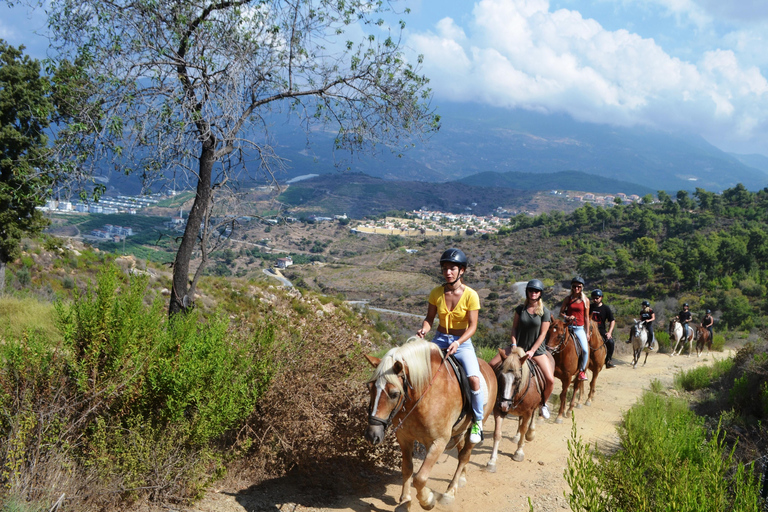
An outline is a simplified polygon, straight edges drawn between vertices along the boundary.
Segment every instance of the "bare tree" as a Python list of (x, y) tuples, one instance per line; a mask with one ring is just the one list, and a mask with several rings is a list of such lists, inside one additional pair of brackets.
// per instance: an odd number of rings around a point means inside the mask
[[(61, 158), (76, 162), (74, 174), (85, 173), (104, 158), (112, 158), (124, 172), (137, 172), (149, 180), (172, 169), (196, 186), (196, 194), (173, 266), (173, 287), (169, 315), (188, 309), (206, 259), (214, 194), (246, 169), (246, 160), (254, 160), (263, 174), (270, 177), (281, 162), (266, 134), (270, 115), (279, 110), (297, 115), (307, 130), (317, 125), (334, 128), (336, 148), (360, 152), (381, 145), (397, 152), (404, 148), (414, 136), (435, 130), (439, 121), (429, 106), (430, 94), (425, 76), (419, 74), (420, 60), (407, 62), (400, 39), (404, 22), (390, 26), (384, 18), (397, 18), (391, 4), (376, 0), (62, 0), (47, 4), (53, 48), (60, 57), (59, 87), (89, 83), (78, 87), (80, 105), (68, 110), (72, 118), (61, 135)], [(197, 246), (203, 255), (190, 283), (190, 261)]]

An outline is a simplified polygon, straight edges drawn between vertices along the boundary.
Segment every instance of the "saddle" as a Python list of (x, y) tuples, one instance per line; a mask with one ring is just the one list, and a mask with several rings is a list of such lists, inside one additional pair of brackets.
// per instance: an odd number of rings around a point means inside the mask
[(568, 325), (568, 329), (575, 346), (577, 354), (578, 359), (581, 360), (581, 356), (583, 352), (583, 350), (581, 346), (581, 343), (577, 342), (577, 337), (574, 331), (573, 326), (574, 325)]
[(455, 428), (466, 416), (472, 414), (471, 390), (466, 372), (463, 366), (453, 355), (446, 357), (446, 362), (449, 364), (457, 378), (461, 390), (462, 402), (462, 408), (459, 416), (454, 425)]

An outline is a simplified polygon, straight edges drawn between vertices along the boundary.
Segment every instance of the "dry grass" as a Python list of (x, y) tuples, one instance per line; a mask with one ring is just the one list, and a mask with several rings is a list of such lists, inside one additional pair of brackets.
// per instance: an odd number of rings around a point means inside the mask
[(50, 340), (59, 334), (54, 322), (54, 309), (52, 303), (42, 302), (34, 298), (19, 298), (6, 296), (0, 298), (0, 335), (10, 337), (18, 337), (27, 332), (33, 332)]

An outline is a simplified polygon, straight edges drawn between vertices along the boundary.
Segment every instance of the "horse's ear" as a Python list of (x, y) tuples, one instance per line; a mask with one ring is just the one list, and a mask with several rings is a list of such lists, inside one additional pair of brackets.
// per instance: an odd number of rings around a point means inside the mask
[(367, 360), (374, 368), (378, 367), (381, 361), (381, 359), (366, 354), (364, 355)]
[(393, 365), (393, 371), (395, 375), (399, 375), (404, 372), (405, 367), (403, 363), (400, 361), (396, 361)]
[(500, 356), (502, 361), (503, 361), (508, 357), (506, 354), (505, 350), (502, 348), (498, 348), (498, 352)]

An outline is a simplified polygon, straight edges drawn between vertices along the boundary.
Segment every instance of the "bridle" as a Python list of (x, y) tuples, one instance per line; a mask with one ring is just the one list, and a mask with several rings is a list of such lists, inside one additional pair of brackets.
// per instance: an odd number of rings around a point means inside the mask
[[(385, 420), (374, 415), (374, 411), (371, 410), (368, 416), (368, 424), (374, 426), (382, 426), (386, 430), (391, 424), (394, 417), (400, 410), (402, 407), (403, 411), (408, 400), (408, 388), (413, 389), (409, 381), (405, 372), (404, 371), (401, 378), (402, 382), (403, 391), (400, 396), (396, 405), (392, 410), (388, 417)], [(383, 389), (380, 393), (384, 393)]]
[(562, 335), (558, 339), (558, 344), (553, 347), (548, 344), (547, 343), (546, 348), (553, 356), (558, 353), (564, 350), (567, 346), (567, 333), (569, 330), (567, 324), (563, 323), (563, 327), (564, 326)]
[[(403, 391), (396, 405), (392, 410), (386, 420), (375, 416), (373, 411), (369, 412), (368, 421), (369, 426), (382, 426), (385, 432), (392, 422), (394, 418), (401, 410), (405, 411), (408, 400), (408, 389), (414, 389), (407, 378), (407, 374), (403, 371), (402, 377)], [(416, 401), (413, 406), (404, 416), (393, 430), (394, 433), (399, 429), (410, 414), (416, 409), (420, 402), (429, 391), (437, 375), (445, 364), (445, 360), (447, 357), (447, 352), (444, 354), (438, 369), (435, 373), (426, 389)]]
[[(499, 396), (496, 402), (498, 406), (504, 403), (509, 403), (510, 405), (508, 410), (511, 411), (515, 409), (520, 405), (527, 395), (527, 394), (530, 389), (532, 378), (530, 374), (524, 391), (520, 394), (520, 387), (522, 379), (522, 367), (521, 370), (521, 378), (516, 380), (517, 382), (511, 398), (508, 398)], [(519, 398), (515, 404), (515, 397), (518, 396)], [(505, 372), (500, 368), (500, 374)], [(523, 364), (527, 364), (527, 361), (520, 363)]]

